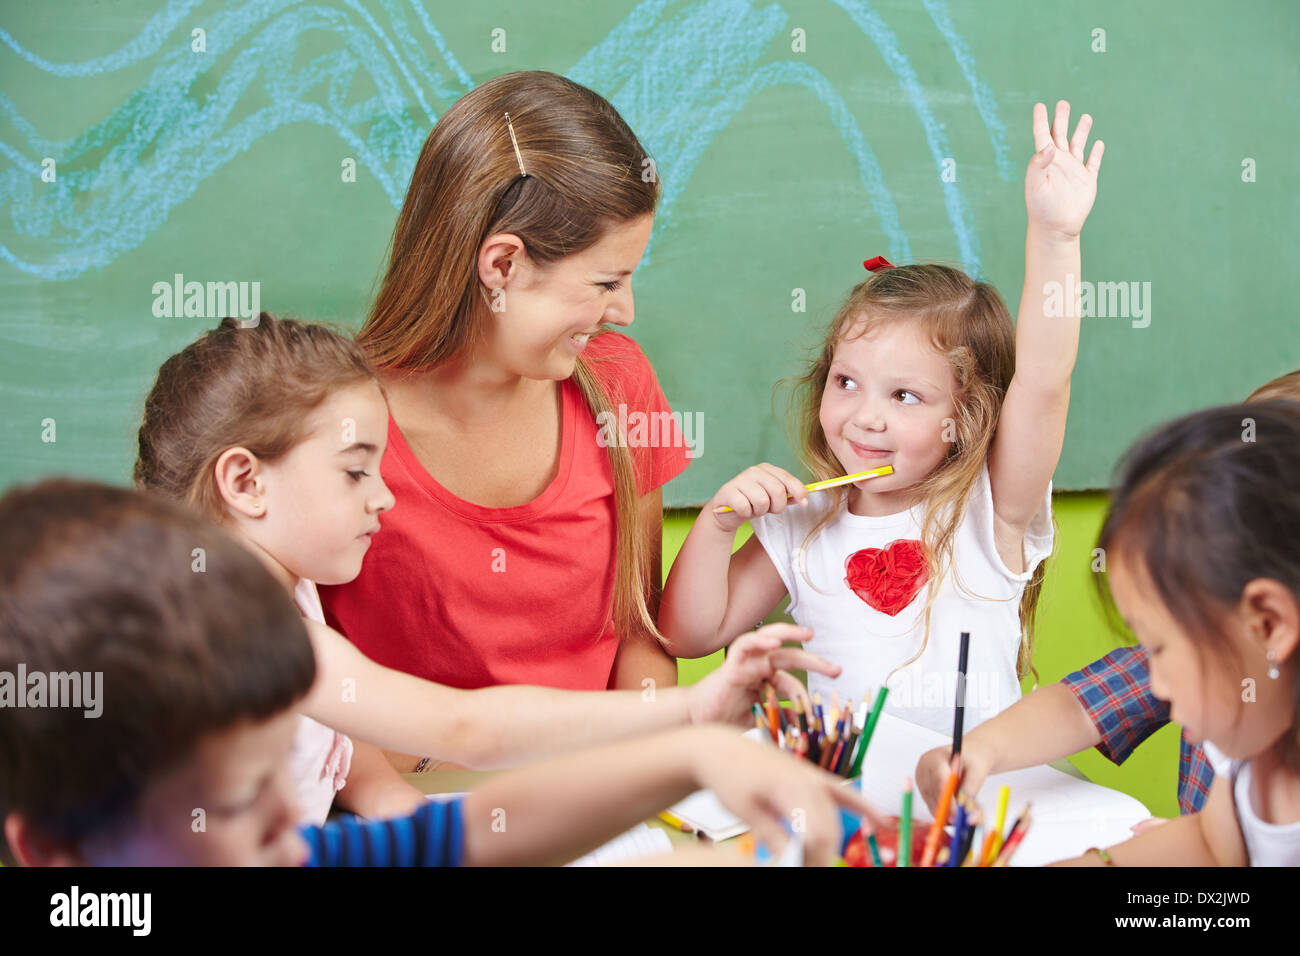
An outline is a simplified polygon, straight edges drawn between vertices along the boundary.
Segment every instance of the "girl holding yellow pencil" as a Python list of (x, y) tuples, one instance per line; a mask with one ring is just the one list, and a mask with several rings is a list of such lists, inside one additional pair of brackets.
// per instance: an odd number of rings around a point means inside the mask
[[(1028, 219), (1025, 284), (1016, 326), (996, 290), (952, 268), (919, 264), (895, 268), (880, 258), (865, 263), (874, 275), (854, 288), (832, 322), (823, 346), (801, 383), (802, 462), (817, 480), (891, 466), (892, 472), (812, 494), (799, 479), (771, 463), (752, 466), (724, 485), (702, 511), (670, 572), (657, 621), (670, 653), (697, 657), (725, 646), (790, 597), (789, 614), (815, 632), (809, 647), (845, 668), (837, 681), (809, 675), (809, 690), (826, 694), (835, 687), (851, 697), (888, 683), (891, 713), (943, 732), (951, 730), (960, 632), (971, 632), (967, 723), (971, 727), (1016, 701), (1031, 659), (1032, 612), (1052, 542), (1051, 478), (1060, 455), (1080, 326), (1077, 305), (1044, 296), (1080, 273), (1080, 232), (1094, 202), (1102, 143), (1084, 159), (1091, 118), (1085, 114), (1069, 139), (1069, 104), (1060, 101), (1050, 129), (1045, 106), (1035, 106), (1033, 128), (1036, 150), (1024, 180)], [(755, 536), (732, 556), (735, 530), (751, 520)]]

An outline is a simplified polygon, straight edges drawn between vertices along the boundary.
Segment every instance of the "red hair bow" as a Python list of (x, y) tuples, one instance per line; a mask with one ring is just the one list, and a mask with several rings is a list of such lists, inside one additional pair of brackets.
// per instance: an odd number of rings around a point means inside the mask
[(884, 256), (877, 256), (863, 262), (864, 266), (868, 271), (876, 272), (895, 267)]

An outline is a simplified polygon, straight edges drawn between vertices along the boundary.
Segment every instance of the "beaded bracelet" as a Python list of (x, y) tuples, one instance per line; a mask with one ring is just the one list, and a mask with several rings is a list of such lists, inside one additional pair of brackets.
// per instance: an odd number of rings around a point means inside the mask
[(1116, 865), (1108, 852), (1101, 848), (1094, 846), (1085, 851), (1085, 855), (1088, 853), (1097, 853), (1104, 865), (1112, 867)]

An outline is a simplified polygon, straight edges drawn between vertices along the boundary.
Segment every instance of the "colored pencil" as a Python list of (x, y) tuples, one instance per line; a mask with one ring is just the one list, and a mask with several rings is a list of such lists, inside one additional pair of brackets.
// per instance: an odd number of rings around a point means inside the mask
[(1023, 840), (1032, 822), (1028, 806), (1025, 811), (1017, 821), (992, 866), (997, 867), (1004, 867), (1009, 865), (1010, 860), (1018, 847)]
[(856, 746), (857, 741), (861, 735), (857, 732), (853, 730), (849, 735), (845, 742), (843, 753), (838, 761), (834, 766), (834, 772), (841, 776), (852, 777), (848, 772), (852, 763), (851, 756)]
[(1018, 831), (1023, 825), (1024, 818), (1031, 807), (1027, 804), (1025, 810), (1020, 814), (1007, 832), (1005, 837), (999, 850), (993, 861), (990, 862), (990, 866), (995, 865), (997, 858), (1001, 856), (1002, 852)]
[(808, 733), (808, 723), (805, 714), (801, 697), (795, 696), (793, 703), (794, 708), (801, 735), (806, 736)]
[(964, 832), (962, 833), (958, 856), (959, 858), (958, 866), (967, 866), (976, 830), (976, 826), (971, 818), (974, 814), (975, 808), (972, 804), (966, 820)]
[(996, 857), (1002, 846), (1007, 807), (1009, 799), (1009, 786), (1004, 785), (999, 788), (997, 808), (995, 820), (982, 849), (979, 864), (981, 866), (989, 866)]
[[(893, 468), (890, 464), (879, 468), (863, 472), (831, 479), (805, 484), (805, 490), (809, 492), (818, 492), (862, 480), (893, 474)], [(734, 511), (730, 506), (724, 506), (713, 509), (713, 513), (722, 513)]]
[(871, 738), (888, 694), (888, 687), (882, 686), (877, 693), (863, 729), (857, 747), (857, 751), (848, 774), (849, 777), (857, 777), (860, 773)]
[(1019, 815), (1006, 835), (1003, 845), (1005, 847), (1006, 842), (1009, 842), (1023, 824), (1023, 822), (1030, 808), (1030, 804), (1027, 804), (1025, 810)]
[(956, 711), (954, 721), (952, 756), (960, 755), (962, 742), (966, 689), (966, 681), (970, 635), (969, 632), (961, 632), (960, 639), (957, 688)]
[(979, 862), (980, 858), (970, 851), (980, 844), (979, 836), (981, 831), (986, 828), (982, 825), (971, 826), (971, 830), (970, 839), (966, 839), (966, 853), (962, 857), (962, 866), (979, 866)]
[(838, 773), (838, 769), (844, 760), (849, 742), (849, 736), (852, 723), (852, 701), (848, 700), (840, 713), (840, 719), (837, 724), (836, 733), (838, 743), (826, 768), (833, 773)]
[(818, 761), (819, 767), (825, 769), (834, 752), (837, 741), (833, 727), (829, 734), (822, 742), (821, 754)]
[(841, 734), (841, 738), (843, 742), (843, 750), (838, 759), (832, 762), (831, 771), (843, 776), (851, 763), (851, 758), (857, 737), (854, 720), (855, 716), (851, 700), (846, 705), (844, 712), (843, 728)]
[(845, 746), (845, 740), (841, 737), (836, 744), (829, 761), (826, 763), (825, 768), (832, 773), (836, 772), (836, 768), (841, 760)]
[(900, 824), (898, 834), (898, 859), (895, 866), (911, 867), (912, 849), (912, 800), (913, 796), (912, 779), (908, 778), (903, 792)]
[(695, 834), (696, 830), (692, 825), (682, 820), (668, 811), (663, 811), (658, 814), (658, 818), (669, 825), (682, 832), (688, 834)]
[(780, 740), (779, 734), (780, 724), (777, 701), (774, 689), (769, 685), (765, 685), (766, 712), (769, 730), (774, 740), (779, 744)]
[(933, 867), (953, 799), (962, 775), (955, 771), (951, 771), (944, 786), (934, 819), (927, 834), (922, 856), (921, 867)]
[(990, 856), (993, 852), (993, 848), (1000, 832), (994, 827), (990, 827), (982, 846), (979, 855), (976, 865), (981, 867), (987, 866), (990, 861)]
[(960, 848), (966, 827), (966, 819), (967, 811), (965, 799), (959, 799), (952, 838), (950, 842), (948, 866), (953, 867), (960, 866), (961, 859)]
[(820, 694), (814, 693), (812, 700), (813, 711), (811, 727), (813, 738), (810, 742), (810, 752), (814, 761), (820, 762), (821, 753), (824, 748), (825, 740), (824, 714)]

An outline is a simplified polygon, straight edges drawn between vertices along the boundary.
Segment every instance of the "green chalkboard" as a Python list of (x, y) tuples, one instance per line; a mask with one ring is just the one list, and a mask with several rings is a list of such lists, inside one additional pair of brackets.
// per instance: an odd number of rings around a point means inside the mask
[[(673, 407), (703, 418), (701, 455), (665, 492), (669, 506), (699, 504), (734, 473), (759, 459), (794, 465), (773, 383), (796, 371), (868, 256), (952, 263), (995, 283), (1015, 311), (1023, 273), (1023, 176), (1032, 103), (1064, 97), (1096, 116), (1095, 133), (1108, 142), (1099, 198), (1083, 238), (1085, 279), (1138, 284), (1146, 316), (1085, 319), (1057, 489), (1104, 487), (1118, 454), (1143, 429), (1194, 407), (1241, 398), (1260, 382), (1300, 365), (1300, 336), (1289, 292), (1298, 204), (1290, 165), (1299, 151), (1295, 46), (1300, 8), (1289, 0), (1225, 5), (1204, 0), (1062, 4), (923, 2), (452, 3), (393, 0), (242, 3), (126, 1), (9, 5), (0, 16), (0, 262), (0, 485), (58, 472), (127, 481), (142, 398), (160, 361), (214, 321), (154, 314), (155, 287), (175, 280), (257, 282), (263, 309), (359, 326), (414, 159), (431, 124), (463, 92), (504, 71), (541, 68), (565, 74), (612, 99), (655, 157), (665, 192), (648, 253), (635, 279), (637, 318), (631, 331), (653, 360)], [(356, 182), (342, 181), (346, 158), (356, 160)], [(54, 182), (43, 181), (44, 159), (54, 160)]]

